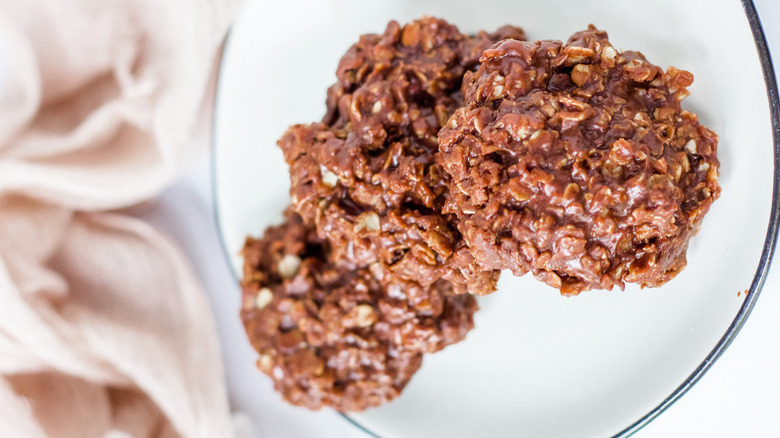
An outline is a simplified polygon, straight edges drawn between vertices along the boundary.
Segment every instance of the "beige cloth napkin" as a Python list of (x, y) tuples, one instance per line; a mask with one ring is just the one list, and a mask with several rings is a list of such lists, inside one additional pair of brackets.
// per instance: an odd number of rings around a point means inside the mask
[(238, 4), (231, 0), (0, 0), (0, 437), (222, 437), (231, 436), (227, 400), (217, 338), (207, 300), (181, 252), (166, 237), (143, 222), (114, 211), (150, 199), (174, 179), (189, 157), (200, 152), (188, 147), (192, 131), (207, 106), (209, 84), (214, 72), (215, 58)]

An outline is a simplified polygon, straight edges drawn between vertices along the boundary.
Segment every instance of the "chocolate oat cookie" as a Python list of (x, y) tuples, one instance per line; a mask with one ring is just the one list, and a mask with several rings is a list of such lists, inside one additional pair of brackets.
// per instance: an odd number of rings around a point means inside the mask
[(285, 224), (268, 228), (261, 239), (248, 238), (243, 250), (244, 266), (242, 286), (243, 304), (241, 315), (250, 342), (259, 354), (258, 368), (273, 379), (275, 387), (289, 403), (315, 409), (328, 406), (344, 411), (356, 411), (381, 404), (397, 397), (420, 365), (424, 353), (434, 352), (463, 339), (473, 325), (472, 317), (478, 306), (471, 295), (452, 295), (450, 283), (441, 280), (428, 289), (389, 275), (378, 263), (362, 270), (333, 258), (329, 246), (295, 214), (288, 213)]
[(442, 279), (449, 281), (457, 292), (489, 293), (495, 289), (499, 271), (481, 269), (463, 243), (452, 215), (441, 214), (447, 191), (445, 182), (448, 177), (434, 158), (438, 151), (437, 132), (461, 102), (460, 87), (464, 72), (477, 65), (480, 54), (498, 40), (508, 37), (523, 38), (522, 30), (507, 26), (492, 34), (482, 32), (472, 38), (461, 34), (456, 27), (438, 19), (426, 17), (403, 26), (391, 21), (383, 35), (364, 35), (341, 59), (337, 73), (337, 82), (328, 90), (327, 113), (321, 123), (292, 126), (279, 141), (290, 169), (293, 206), (307, 224), (316, 227), (319, 235), (329, 240), (336, 258), (352, 261), (362, 267), (379, 262), (397, 277), (428, 287)]
[(476, 73), (466, 73), (463, 86), (464, 106), (456, 111), (439, 134), (441, 162), (448, 175), (452, 201), (445, 208), (459, 217), (459, 229), (479, 264), (485, 269), (511, 269), (517, 276), (532, 271), (536, 277), (566, 294), (576, 294), (586, 289), (621, 287), (627, 282), (656, 287), (673, 278), (685, 265), (688, 240), (695, 233), (703, 217), (720, 193), (718, 182), (717, 135), (698, 123), (697, 116), (681, 108), (680, 101), (689, 94), (686, 88), (694, 81), (691, 73), (671, 67), (665, 71), (647, 61), (643, 55), (634, 51), (618, 52), (607, 40), (607, 34), (592, 27), (571, 37), (566, 44), (556, 41), (522, 42), (508, 39), (485, 51)]

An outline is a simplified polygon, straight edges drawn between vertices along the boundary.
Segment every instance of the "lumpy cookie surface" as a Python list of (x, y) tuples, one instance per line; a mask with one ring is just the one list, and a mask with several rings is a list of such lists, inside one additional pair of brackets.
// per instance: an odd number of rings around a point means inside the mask
[(320, 236), (328, 239), (337, 257), (364, 266), (379, 262), (396, 276), (427, 286), (442, 279), (451, 282), (456, 292), (488, 293), (495, 289), (499, 271), (480, 269), (464, 244), (451, 215), (442, 214), (447, 188), (444, 180), (448, 177), (434, 158), (438, 151), (437, 132), (462, 101), (460, 87), (464, 72), (476, 65), (483, 50), (505, 37), (523, 38), (522, 29), (505, 27), (492, 34), (482, 32), (472, 38), (461, 34), (456, 27), (438, 19), (426, 17), (403, 26), (391, 21), (383, 35), (364, 35), (341, 59), (337, 73), (337, 82), (328, 90), (327, 113), (322, 123), (292, 126), (278, 142), (290, 167), (292, 205), (308, 224), (314, 226)]
[(476, 73), (466, 73), (463, 86), (464, 102), (439, 133), (441, 165), (449, 175), (451, 200), (445, 209), (458, 215), (460, 230), (478, 264), (485, 269), (511, 269), (517, 276), (532, 271), (536, 277), (568, 295), (594, 288), (610, 289), (628, 282), (657, 287), (674, 277), (685, 266), (688, 240), (696, 232), (702, 218), (721, 191), (718, 182), (717, 135), (699, 123), (696, 115), (682, 109), (680, 103), (694, 77), (688, 72), (671, 67), (665, 72), (634, 51), (618, 52), (608, 41), (606, 33), (592, 27), (571, 37), (566, 44), (556, 41), (526, 42), (507, 40), (485, 51)]
[(251, 344), (259, 354), (258, 368), (272, 378), (276, 389), (290, 403), (315, 409), (327, 406), (343, 411), (357, 411), (382, 404), (397, 397), (419, 367), (424, 353), (434, 352), (463, 339), (473, 326), (473, 314), (478, 306), (471, 295), (452, 295), (450, 283), (440, 282), (427, 289), (394, 277), (377, 265), (362, 270), (334, 260), (327, 244), (295, 214), (288, 213), (285, 224), (268, 228), (261, 239), (248, 238), (243, 250), (244, 262), (241, 317)]

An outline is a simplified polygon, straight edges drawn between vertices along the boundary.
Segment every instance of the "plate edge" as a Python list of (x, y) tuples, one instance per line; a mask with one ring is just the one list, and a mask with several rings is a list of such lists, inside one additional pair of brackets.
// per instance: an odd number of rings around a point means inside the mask
[[(725, 333), (700, 365), (665, 399), (647, 414), (613, 436), (613, 438), (626, 438), (636, 433), (668, 409), (698, 382), (730, 345), (744, 325), (754, 307), (766, 280), (775, 250), (780, 222), (780, 100), (775, 72), (762, 25), (755, 7), (753, 0), (740, 0), (749, 23), (761, 65), (770, 108), (774, 149), (774, 180), (769, 224), (758, 266), (746, 298), (738, 313)], [(226, 36), (220, 56), (216, 85), (210, 144), (211, 172), (211, 186), (214, 221), (216, 227), (222, 253), (228, 263), (232, 275), (236, 283), (240, 281), (222, 233), (223, 228), (219, 210), (219, 198), (216, 187), (217, 174), (216, 157), (216, 129), (218, 125), (219, 113), (216, 108), (221, 92), (220, 86), (227, 52), (233, 32), (232, 25)], [(346, 414), (338, 412), (344, 419), (372, 438), (382, 438)]]
[(613, 438), (626, 438), (636, 433), (668, 409), (695, 385), (728, 348), (742, 328), (755, 305), (767, 278), (777, 242), (778, 228), (780, 224), (780, 101), (778, 95), (778, 87), (772, 61), (761, 22), (752, 0), (741, 0), (752, 34), (761, 65), (770, 108), (774, 149), (774, 179), (770, 217), (761, 257), (747, 296), (735, 318), (722, 337), (700, 365), (690, 374), (686, 380), (655, 408), (632, 424), (613, 436)]

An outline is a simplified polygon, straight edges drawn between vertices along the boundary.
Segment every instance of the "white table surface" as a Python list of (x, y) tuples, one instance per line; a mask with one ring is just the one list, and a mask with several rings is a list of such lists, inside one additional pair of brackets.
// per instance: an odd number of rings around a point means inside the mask
[[(238, 318), (218, 317), (232, 313), (225, 310), (237, 302), (239, 289), (231, 274), (219, 243), (211, 193), (211, 159), (204, 154), (185, 174), (182, 178), (143, 211), (142, 216), (166, 231), (177, 240), (190, 259), (214, 306), (220, 335), (228, 385), (231, 389), (231, 401), (241, 400), (250, 391), (264, 391), (261, 418), (249, 426), (247, 418), (241, 418), (241, 429), (253, 428), (254, 432), (243, 436), (298, 438), (324, 437), (365, 438), (364, 434), (334, 412), (324, 411), (315, 413), (285, 405), (271, 389), (270, 380), (261, 386), (246, 385), (253, 372), (254, 356), (246, 345)], [(779, 254), (756, 306), (741, 332), (725, 353), (690, 391), (657, 419), (633, 436), (638, 438), (683, 437), (780, 437), (780, 256)], [(755, 0), (776, 64), (780, 64), (780, 0)], [(205, 133), (196, 142), (207, 142), (209, 134)]]

